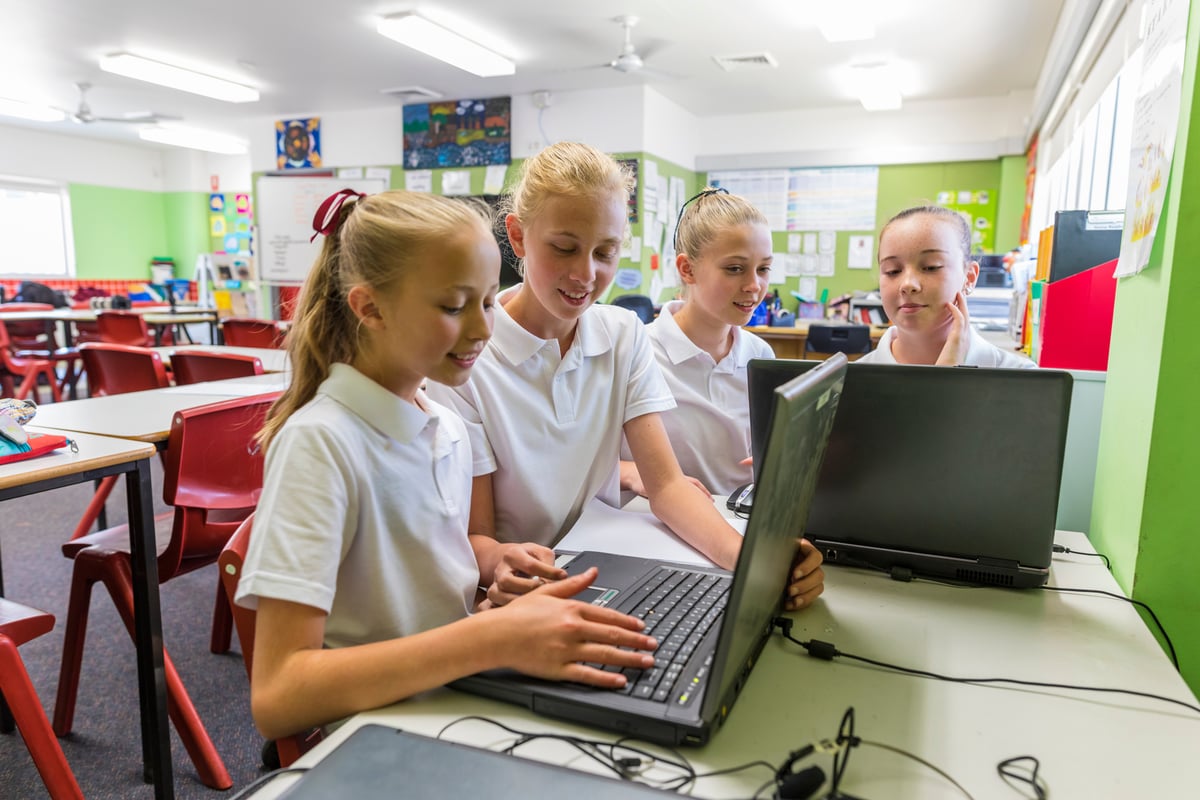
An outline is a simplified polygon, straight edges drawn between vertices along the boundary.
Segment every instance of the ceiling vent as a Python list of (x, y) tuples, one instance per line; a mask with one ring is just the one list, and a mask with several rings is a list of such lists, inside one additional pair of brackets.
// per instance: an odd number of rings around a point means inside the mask
[(777, 68), (778, 64), (772, 55), (766, 52), (728, 56), (714, 56), (713, 60), (726, 72), (738, 70)]
[(443, 96), (442, 93), (422, 86), (414, 85), (383, 89), (381, 93), (406, 103), (421, 102), (439, 98)]

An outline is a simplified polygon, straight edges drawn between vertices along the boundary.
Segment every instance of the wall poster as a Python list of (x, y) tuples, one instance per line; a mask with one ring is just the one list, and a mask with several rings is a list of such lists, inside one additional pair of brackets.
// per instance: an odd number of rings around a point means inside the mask
[(403, 106), (403, 165), (405, 169), (499, 165), (511, 163), (511, 96), (485, 99), (466, 99)]

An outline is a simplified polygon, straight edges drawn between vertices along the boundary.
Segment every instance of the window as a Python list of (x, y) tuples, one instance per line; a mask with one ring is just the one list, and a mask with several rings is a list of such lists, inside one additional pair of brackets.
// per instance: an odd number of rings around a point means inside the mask
[(73, 276), (75, 268), (68, 193), (64, 185), (0, 178), (0, 240), (5, 243), (0, 259), (0, 273), (6, 276), (64, 278)]

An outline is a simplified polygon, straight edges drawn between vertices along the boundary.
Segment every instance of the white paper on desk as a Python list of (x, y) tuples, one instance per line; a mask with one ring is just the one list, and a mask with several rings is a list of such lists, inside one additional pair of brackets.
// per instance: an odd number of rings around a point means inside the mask
[(582, 515), (567, 535), (554, 546), (557, 550), (578, 551), (590, 550), (707, 566), (713, 565), (709, 560), (677, 537), (649, 511), (616, 509), (597, 499), (592, 499), (584, 508)]

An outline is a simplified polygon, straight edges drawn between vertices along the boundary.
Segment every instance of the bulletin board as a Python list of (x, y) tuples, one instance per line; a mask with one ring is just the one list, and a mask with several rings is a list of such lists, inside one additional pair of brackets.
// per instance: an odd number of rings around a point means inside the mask
[(303, 283), (322, 246), (321, 236), (312, 242), (312, 219), (321, 202), (331, 194), (343, 188), (349, 188), (366, 193), (377, 193), (387, 188), (385, 179), (357, 179), (263, 176), (257, 181), (256, 196), (258, 228), (257, 243), (260, 279), (273, 283)]

